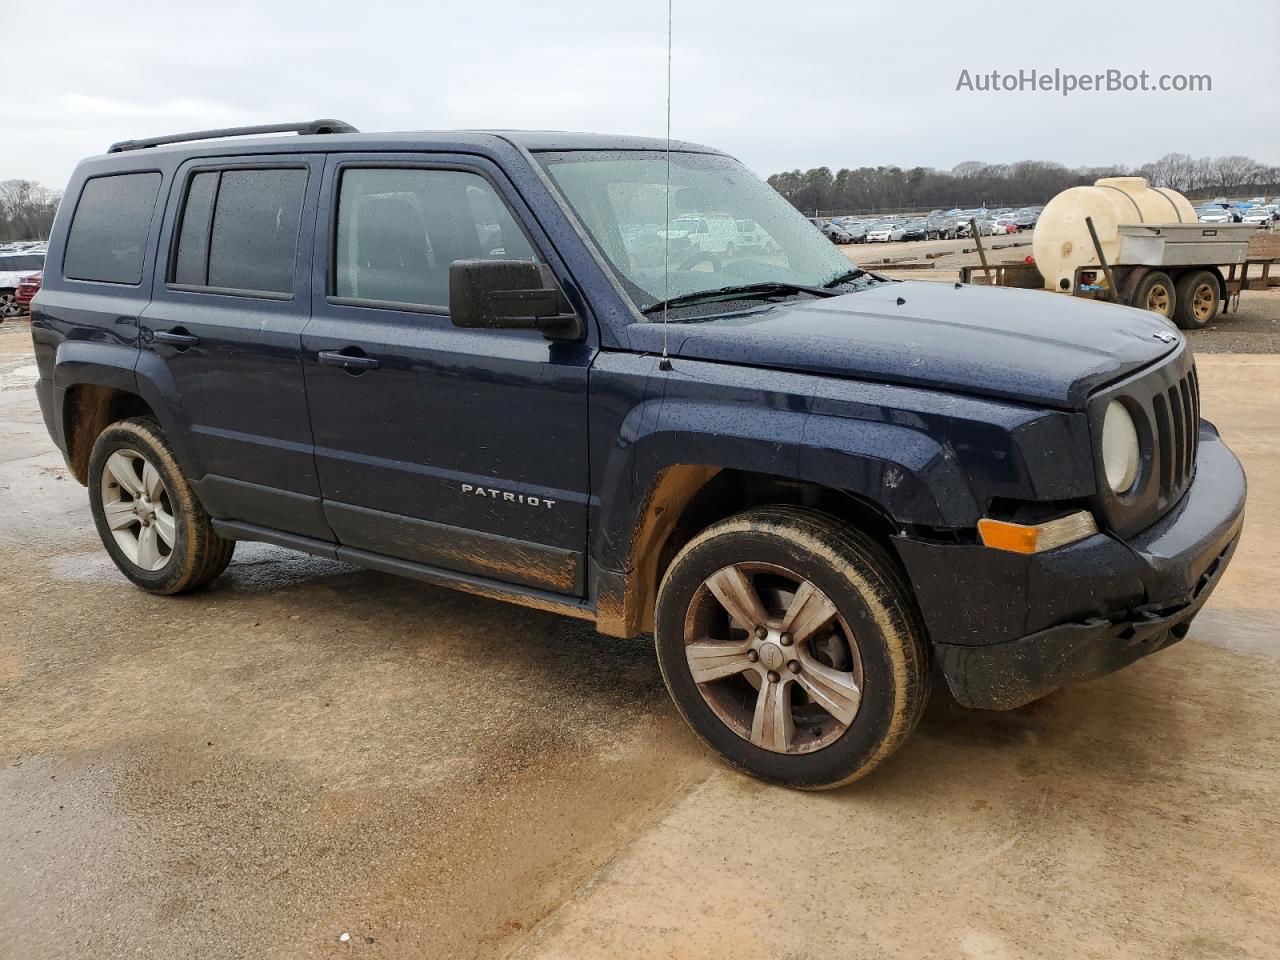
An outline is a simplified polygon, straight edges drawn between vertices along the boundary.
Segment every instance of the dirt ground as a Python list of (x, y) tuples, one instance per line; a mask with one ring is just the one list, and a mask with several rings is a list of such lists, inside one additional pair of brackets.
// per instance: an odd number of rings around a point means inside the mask
[[(200, 957), (693, 957), (1182, 958), (1272, 958), (1280, 938), (1280, 699), (1277, 523), (1280, 519), (1280, 357), (1202, 355), (1205, 415), (1217, 421), (1251, 475), (1250, 519), (1234, 564), (1187, 640), (1122, 672), (1006, 714), (966, 711), (937, 695), (912, 741), (874, 777), (841, 791), (813, 796), (764, 787), (726, 770), (695, 742), (668, 701), (648, 644), (607, 640), (577, 622), (248, 543), (210, 591), (184, 598), (157, 599), (132, 588), (112, 568), (95, 537), (84, 490), (69, 477), (47, 437), (31, 388), (35, 373), (25, 324), (0, 325), (0, 958)], [(1273, 294), (1246, 294), (1240, 321), (1275, 322)]]

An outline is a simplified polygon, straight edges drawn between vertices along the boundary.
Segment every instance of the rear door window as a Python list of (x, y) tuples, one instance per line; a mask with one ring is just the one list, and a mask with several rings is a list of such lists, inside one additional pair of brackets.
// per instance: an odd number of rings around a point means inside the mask
[(301, 167), (200, 171), (190, 179), (169, 280), (179, 285), (281, 296), (293, 294), (301, 213), (307, 181), (307, 171)]
[(68, 235), (63, 264), (64, 275), (71, 279), (117, 284), (136, 285), (141, 282), (145, 250), (162, 177), (159, 172), (141, 172), (90, 178), (84, 185)]

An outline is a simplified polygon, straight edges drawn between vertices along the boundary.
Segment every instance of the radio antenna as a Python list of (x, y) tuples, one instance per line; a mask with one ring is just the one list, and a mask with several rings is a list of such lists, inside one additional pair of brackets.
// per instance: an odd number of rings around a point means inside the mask
[(666, 182), (664, 192), (665, 208), (663, 262), (664, 298), (662, 316), (662, 356), (658, 367), (663, 370), (671, 370), (671, 364), (668, 352), (668, 303), (670, 299), (669, 270), (669, 254), (671, 221), (670, 213), (671, 169), (671, 127), (672, 29), (673, 17), (672, 12), (673, 0), (668, 0), (667, 90), (666, 109)]

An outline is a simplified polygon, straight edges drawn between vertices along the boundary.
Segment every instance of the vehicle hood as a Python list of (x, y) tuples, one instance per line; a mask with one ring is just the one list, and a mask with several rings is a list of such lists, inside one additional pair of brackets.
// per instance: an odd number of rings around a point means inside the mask
[[(1146, 311), (1046, 292), (937, 282), (908, 281), (882, 284), (858, 292), (826, 299), (790, 301), (764, 310), (668, 323), (668, 353), (676, 357), (922, 386), (1077, 410), (1092, 391), (1154, 361), (1177, 348), (1182, 336), (1165, 319)], [(662, 323), (652, 322), (628, 327), (633, 348), (658, 353), (662, 344)]]

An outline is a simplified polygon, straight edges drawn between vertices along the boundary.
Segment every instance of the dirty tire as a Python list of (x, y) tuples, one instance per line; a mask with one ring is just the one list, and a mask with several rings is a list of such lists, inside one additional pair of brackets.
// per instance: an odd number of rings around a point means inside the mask
[[(154, 594), (169, 595), (192, 591), (208, 584), (227, 568), (235, 548), (235, 541), (224, 539), (215, 533), (208, 515), (196, 497), (159, 425), (151, 418), (134, 418), (113, 423), (100, 434), (91, 452), (88, 475), (91, 508), (99, 535), (106, 550), (122, 573), (137, 586)], [(171, 505), (174, 522), (174, 542), (167, 561), (158, 570), (147, 570), (132, 562), (121, 548), (107, 523), (103, 505), (102, 479), (108, 458), (120, 450), (136, 452), (152, 464), (160, 474)]]
[[(884, 547), (838, 518), (799, 507), (772, 506), (751, 509), (707, 528), (686, 545), (670, 563), (659, 589), (655, 618), (655, 641), (660, 668), (674, 702), (693, 730), (726, 761), (761, 780), (808, 790), (834, 788), (864, 776), (895, 752), (915, 727), (929, 698), (929, 677), (925, 633), (909, 584)], [(809, 752), (785, 753), (759, 747), (720, 719), (694, 680), (686, 654), (685, 625), (696, 596), (709, 577), (728, 566), (753, 562), (784, 567), (802, 577), (828, 597), (856, 639), (862, 674), (861, 701), (852, 720), (836, 740)]]
[(1174, 284), (1169, 275), (1161, 271), (1151, 271), (1142, 276), (1133, 292), (1130, 302), (1132, 306), (1152, 311), (1172, 321), (1177, 309), (1178, 299)]
[(1176, 303), (1173, 320), (1182, 330), (1194, 330), (1204, 328), (1216, 315), (1221, 302), (1221, 289), (1217, 276), (1209, 270), (1187, 272), (1176, 281)]

